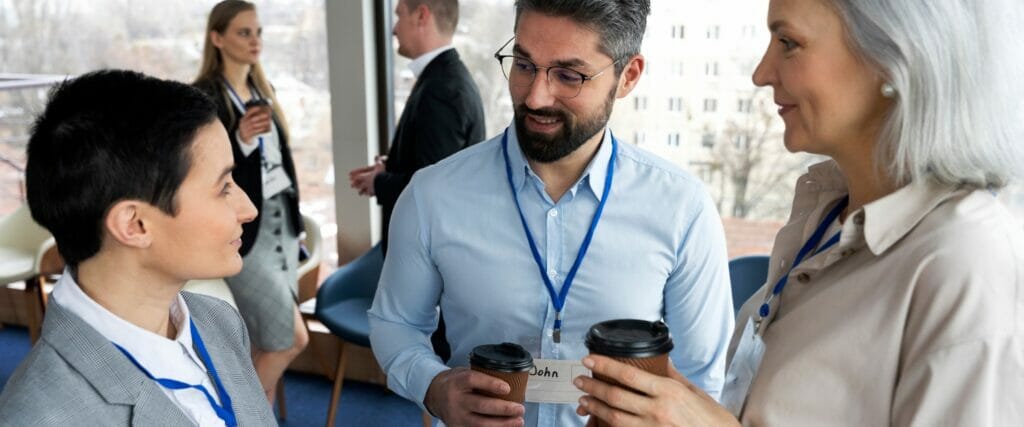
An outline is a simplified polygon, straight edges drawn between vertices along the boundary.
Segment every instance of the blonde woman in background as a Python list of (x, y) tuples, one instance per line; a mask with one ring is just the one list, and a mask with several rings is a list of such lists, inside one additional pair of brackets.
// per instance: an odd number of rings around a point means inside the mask
[(236, 166), (232, 173), (234, 180), (260, 210), (257, 219), (243, 226), (241, 253), (245, 265), (238, 275), (226, 279), (252, 338), (254, 366), (269, 401), (273, 403), (277, 384), (289, 364), (306, 346), (308, 337), (297, 307), (297, 272), (300, 234), (303, 230), (299, 208), (299, 195), (294, 166), (288, 144), (288, 132), (284, 115), (258, 60), (262, 49), (261, 28), (254, 4), (241, 0), (227, 0), (216, 4), (209, 16), (201, 68), (194, 85), (212, 98), (218, 106), (218, 116), (228, 131)]

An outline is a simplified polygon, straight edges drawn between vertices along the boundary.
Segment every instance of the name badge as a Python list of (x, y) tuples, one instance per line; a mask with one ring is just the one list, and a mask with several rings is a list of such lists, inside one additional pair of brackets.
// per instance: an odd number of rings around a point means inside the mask
[(583, 393), (572, 384), (573, 379), (579, 375), (591, 376), (590, 370), (586, 368), (577, 360), (534, 359), (534, 367), (530, 372), (527, 384), (526, 401), (536, 403), (547, 403), (576, 404)]
[(268, 171), (264, 171), (263, 184), (263, 193), (264, 199), (269, 199), (288, 188), (293, 184), (285, 172), (283, 167), (279, 166)]
[(756, 376), (762, 362), (765, 349), (765, 345), (760, 335), (756, 334), (753, 320), (748, 318), (733, 358), (726, 372), (725, 383), (722, 395), (721, 404), (739, 419), (741, 414), (753, 380)]

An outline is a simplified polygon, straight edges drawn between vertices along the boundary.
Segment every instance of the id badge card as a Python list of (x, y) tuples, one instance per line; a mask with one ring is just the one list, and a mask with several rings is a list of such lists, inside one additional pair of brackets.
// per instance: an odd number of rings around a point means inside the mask
[(285, 172), (283, 167), (279, 166), (264, 172), (263, 193), (264, 199), (269, 199), (288, 188), (292, 185), (291, 180)]
[(576, 404), (584, 393), (573, 385), (573, 379), (580, 375), (590, 376), (591, 372), (577, 360), (534, 359), (534, 367), (530, 372), (527, 384), (526, 401), (536, 403)]
[(762, 362), (765, 349), (765, 345), (761, 336), (757, 334), (753, 320), (749, 317), (734, 355), (726, 371), (725, 383), (722, 395), (721, 404), (736, 417), (740, 417), (753, 380), (756, 376)]

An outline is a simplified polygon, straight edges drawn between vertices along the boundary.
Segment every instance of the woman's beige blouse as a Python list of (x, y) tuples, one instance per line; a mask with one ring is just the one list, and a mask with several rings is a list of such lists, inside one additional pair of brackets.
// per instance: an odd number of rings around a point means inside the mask
[[(741, 417), (743, 425), (804, 426), (845, 425), (855, 426), (918, 425), (1008, 426), (1024, 424), (1024, 232), (1020, 218), (1013, 217), (989, 191), (957, 189), (932, 182), (918, 182), (907, 186), (852, 213), (843, 224), (840, 243), (806, 261), (791, 273), (783, 294), (772, 305), (773, 319), (762, 326), (767, 351)], [(765, 294), (788, 269), (796, 253), (831, 207), (846, 194), (845, 184), (834, 162), (828, 161), (814, 166), (798, 181), (791, 218), (775, 240), (768, 282), (741, 308), (730, 356), (749, 316), (755, 316)]]

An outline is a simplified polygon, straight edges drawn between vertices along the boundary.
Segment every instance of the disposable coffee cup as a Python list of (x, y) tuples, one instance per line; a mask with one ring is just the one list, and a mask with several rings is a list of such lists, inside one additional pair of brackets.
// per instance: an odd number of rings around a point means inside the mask
[[(634, 319), (618, 319), (597, 323), (590, 328), (586, 336), (585, 344), (591, 354), (603, 355), (659, 376), (668, 376), (669, 352), (674, 348), (667, 325), (661, 321), (652, 322)], [(609, 378), (595, 373), (594, 378), (612, 385), (628, 388)], [(597, 418), (597, 427), (604, 427), (609, 424)]]
[[(272, 116), (273, 111), (272, 110), (270, 99), (264, 98), (253, 98), (244, 104), (245, 114), (249, 114), (251, 110), (255, 113), (264, 113)], [(272, 134), (271, 123), (263, 133), (255, 135), (261, 137), (268, 137)]]
[(661, 321), (652, 322), (634, 319), (618, 319), (597, 323), (590, 328), (585, 339), (585, 344), (591, 353), (609, 357), (660, 376), (667, 376), (668, 368), (668, 356), (673, 347), (672, 340), (667, 325)]
[(491, 397), (524, 404), (527, 384), (530, 369), (534, 367), (532, 355), (519, 345), (512, 343), (484, 345), (475, 347), (469, 356), (469, 360), (471, 369), (497, 378), (509, 384), (511, 391), (506, 395), (493, 394), (477, 390), (478, 393)]

